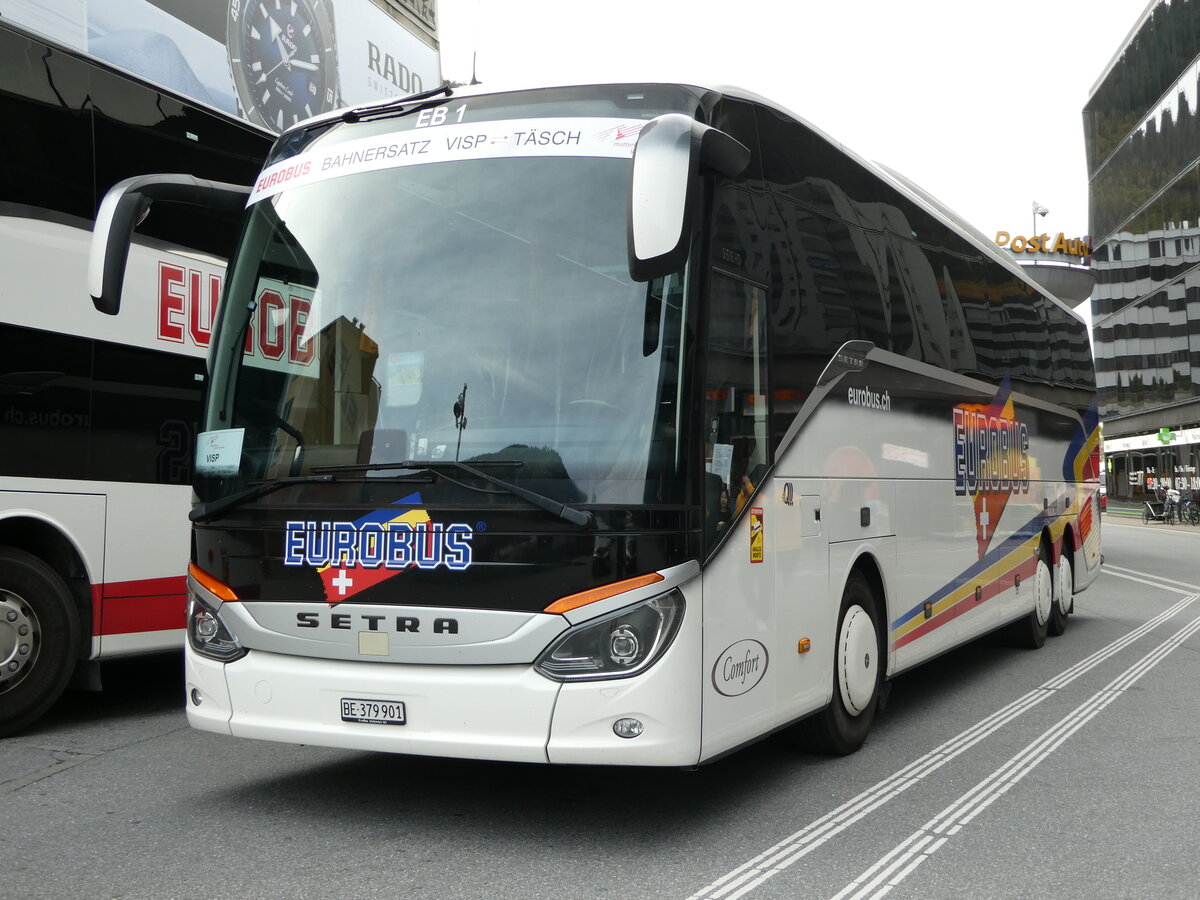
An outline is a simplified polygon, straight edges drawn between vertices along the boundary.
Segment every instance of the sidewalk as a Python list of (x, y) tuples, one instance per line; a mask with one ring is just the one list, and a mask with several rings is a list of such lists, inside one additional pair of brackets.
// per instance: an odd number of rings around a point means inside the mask
[(1102, 512), (1105, 516), (1117, 518), (1123, 518), (1127, 517), (1141, 519), (1144, 506), (1127, 501), (1109, 500), (1107, 504), (1107, 509)]
[(1142, 516), (1145, 504), (1135, 504), (1129, 501), (1123, 501), (1108, 499), (1107, 508), (1102, 514), (1103, 520), (1120, 523), (1126, 525), (1136, 525), (1148, 527), (1180, 527), (1189, 529), (1200, 533), (1200, 529), (1178, 523), (1172, 526), (1165, 523), (1153, 520), (1147, 523), (1143, 523)]

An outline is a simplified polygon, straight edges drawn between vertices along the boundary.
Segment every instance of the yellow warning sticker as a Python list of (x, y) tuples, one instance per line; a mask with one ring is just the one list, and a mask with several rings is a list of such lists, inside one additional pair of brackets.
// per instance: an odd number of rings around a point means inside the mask
[(750, 513), (750, 563), (762, 563), (764, 558), (763, 508), (751, 508)]

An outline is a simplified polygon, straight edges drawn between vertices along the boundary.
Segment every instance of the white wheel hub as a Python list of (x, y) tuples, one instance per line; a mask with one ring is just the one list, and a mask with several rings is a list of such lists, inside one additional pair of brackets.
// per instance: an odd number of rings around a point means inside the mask
[(879, 652), (875, 629), (869, 614), (861, 606), (853, 605), (847, 611), (843, 620), (838, 645), (839, 656), (838, 677), (841, 698), (846, 709), (852, 715), (857, 716), (867, 709), (875, 696), (879, 663)]
[(1035, 614), (1039, 625), (1046, 623), (1049, 618), (1053, 601), (1052, 577), (1049, 567), (1043, 558), (1038, 557), (1034, 588), (1035, 596)]
[(40, 638), (40, 631), (37, 618), (32, 609), (18, 595), (0, 589), (0, 692), (9, 689), (22, 679), (37, 657)]
[(1063, 615), (1067, 615), (1072, 605), (1072, 574), (1070, 565), (1064, 552), (1060, 557), (1056, 570), (1057, 580), (1055, 594), (1059, 612)]

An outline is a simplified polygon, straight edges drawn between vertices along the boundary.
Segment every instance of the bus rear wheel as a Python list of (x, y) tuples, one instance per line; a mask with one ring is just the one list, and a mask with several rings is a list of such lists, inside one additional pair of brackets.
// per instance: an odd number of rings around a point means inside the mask
[(73, 673), (79, 645), (78, 613), (67, 585), (50, 567), (33, 555), (12, 548), (0, 548), (0, 712), (0, 736), (6, 736), (21, 729), (43, 714), (61, 695)]
[(1064, 541), (1063, 548), (1054, 571), (1053, 598), (1050, 616), (1048, 620), (1048, 635), (1059, 636), (1065, 632), (1068, 622), (1068, 617), (1073, 605), (1072, 591), (1073, 587), (1073, 580), (1071, 566), (1068, 556), (1070, 546)]
[(881, 629), (877, 600), (867, 580), (855, 572), (850, 578), (844, 590), (837, 627), (833, 679), (833, 695), (829, 704), (824, 710), (792, 727), (789, 735), (804, 750), (829, 755), (848, 755), (858, 750), (864, 743), (873, 723), (879, 703), (884, 666), (880, 637)]
[(1055, 600), (1053, 584), (1054, 579), (1049, 562), (1049, 554), (1044, 541), (1038, 551), (1033, 582), (1033, 609), (1025, 616), (1008, 626), (1006, 636), (1010, 645), (1026, 649), (1040, 649), (1045, 643)]

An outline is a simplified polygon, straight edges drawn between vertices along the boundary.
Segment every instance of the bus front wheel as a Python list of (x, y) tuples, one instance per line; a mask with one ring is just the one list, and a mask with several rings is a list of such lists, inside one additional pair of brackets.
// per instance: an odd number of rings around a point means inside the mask
[(805, 750), (830, 755), (847, 755), (858, 750), (865, 741), (874, 720), (879, 702), (883, 675), (885, 667), (880, 638), (881, 628), (877, 600), (868, 582), (857, 572), (850, 577), (844, 590), (837, 627), (833, 679), (833, 695), (829, 704), (823, 711), (792, 727), (791, 736)]
[(37, 557), (17, 549), (0, 548), (0, 737), (16, 732), (43, 714), (61, 695), (73, 673), (79, 645), (78, 614), (67, 585), (57, 573)]

